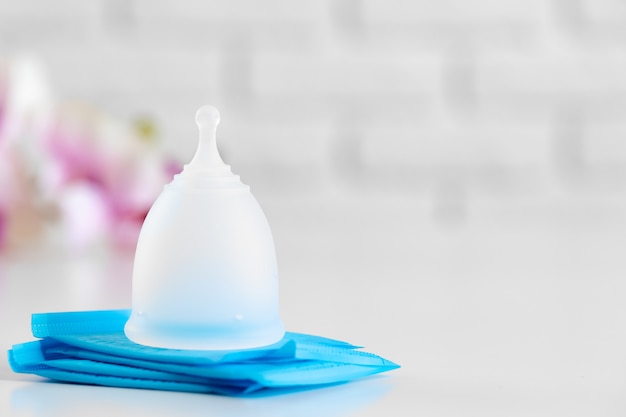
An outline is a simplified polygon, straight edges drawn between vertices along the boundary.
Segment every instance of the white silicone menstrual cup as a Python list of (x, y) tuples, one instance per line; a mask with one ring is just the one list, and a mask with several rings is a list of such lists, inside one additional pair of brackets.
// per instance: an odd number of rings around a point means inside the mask
[(250, 191), (221, 159), (216, 146), (216, 128), (220, 120), (219, 112), (212, 106), (202, 106), (195, 115), (200, 132), (199, 144), (193, 160), (164, 189), (151, 208), (142, 227), (137, 246), (133, 273), (132, 314), (125, 327), (125, 334), (133, 342), (151, 346), (176, 349), (224, 350), (260, 347), (279, 341), (284, 336), (284, 326), (279, 316), (277, 267), (273, 239), (268, 223), (260, 207)]

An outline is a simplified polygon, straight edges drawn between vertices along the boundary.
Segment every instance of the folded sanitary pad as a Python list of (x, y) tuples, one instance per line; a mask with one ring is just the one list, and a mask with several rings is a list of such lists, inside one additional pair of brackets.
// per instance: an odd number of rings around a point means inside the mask
[(123, 329), (131, 310), (108, 310), (79, 312), (36, 314), (32, 315), (32, 332), (39, 340), (16, 345), (8, 352), (9, 363), (14, 372), (34, 374), (59, 381), (110, 386), (211, 393), (227, 395), (249, 395), (263, 390), (318, 386), (340, 383), (398, 368), (398, 365), (379, 356), (361, 351), (360, 347), (344, 342), (317, 336), (289, 332), (276, 344), (260, 348), (230, 351), (210, 351), (163, 349), (135, 344), (126, 338)]

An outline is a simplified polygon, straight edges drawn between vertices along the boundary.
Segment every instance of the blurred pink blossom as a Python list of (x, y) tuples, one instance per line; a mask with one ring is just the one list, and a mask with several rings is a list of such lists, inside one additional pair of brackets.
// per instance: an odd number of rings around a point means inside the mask
[(44, 238), (46, 225), (61, 231), (62, 241), (71, 248), (83, 248), (102, 241), (110, 242), (121, 248), (134, 248), (143, 221), (149, 209), (163, 187), (182, 167), (160, 151), (156, 137), (154, 124), (149, 118), (134, 122), (116, 119), (84, 103), (75, 104), (52, 105), (39, 67), (28, 59), (10, 67), (7, 73), (0, 64), (0, 248), (17, 247)]
[(108, 238), (119, 247), (134, 248), (142, 224), (149, 209), (165, 183), (169, 182), (178, 165), (169, 160), (158, 151), (153, 138), (144, 135), (130, 124), (120, 123), (86, 106), (70, 106), (61, 116), (45, 142), (47, 153), (51, 159), (46, 177), (49, 178), (48, 186), (53, 193), (59, 196), (59, 204), (70, 245), (83, 246), (103, 238)]

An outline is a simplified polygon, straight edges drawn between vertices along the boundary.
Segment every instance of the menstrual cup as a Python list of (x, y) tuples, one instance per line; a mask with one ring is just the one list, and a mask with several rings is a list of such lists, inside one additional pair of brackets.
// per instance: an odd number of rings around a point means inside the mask
[(221, 118), (218, 110), (210, 106), (202, 106), (196, 114), (196, 122), (199, 128), (199, 144), (193, 159), (163, 190), (149, 211), (141, 230), (136, 250), (132, 281), (132, 313), (124, 329), (126, 336), (135, 343), (157, 347), (176, 349), (223, 350), (253, 348), (278, 342), (284, 335), (284, 326), (279, 316), (277, 264), (272, 234), (265, 216), (249, 189), (220, 157), (216, 142), (216, 128)]

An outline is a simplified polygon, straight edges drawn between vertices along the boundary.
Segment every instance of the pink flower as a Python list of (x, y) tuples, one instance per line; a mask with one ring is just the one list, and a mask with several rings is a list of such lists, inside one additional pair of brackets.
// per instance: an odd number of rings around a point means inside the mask
[(121, 124), (89, 109), (83, 108), (69, 115), (59, 119), (66, 124), (60, 123), (51, 131), (46, 143), (52, 162), (49, 166), (50, 175), (43, 175), (50, 180), (48, 185), (60, 199), (60, 206), (67, 232), (67, 240), (73, 247), (84, 246), (101, 239), (107, 238), (120, 248), (134, 248), (145, 216), (164, 185), (171, 180), (173, 173), (180, 172), (180, 166), (165, 158), (153, 144), (145, 141), (129, 126)]
[(33, 59), (21, 59), (9, 64), (5, 75), (0, 65), (0, 248), (15, 247), (35, 241), (43, 236), (44, 228), (58, 221), (65, 242), (72, 248), (81, 248), (105, 240), (123, 248), (134, 248), (143, 221), (149, 209), (163, 187), (182, 167), (164, 156), (154, 141), (154, 125), (147, 119), (138, 124), (116, 120), (90, 106), (83, 104), (53, 105), (46, 83), (43, 68)]

